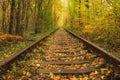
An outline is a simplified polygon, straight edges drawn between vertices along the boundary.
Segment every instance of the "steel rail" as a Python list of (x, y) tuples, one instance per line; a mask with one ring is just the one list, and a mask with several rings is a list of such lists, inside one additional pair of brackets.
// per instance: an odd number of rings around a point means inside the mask
[(79, 39), (79, 40), (83, 42), (86, 47), (86, 49), (92, 50), (92, 51), (96, 53), (96, 55), (97, 55), (103, 58), (108, 62), (106, 63), (110, 63), (114, 65), (113, 66), (116, 68), (114, 69), (120, 72), (120, 59), (113, 55), (111, 54), (113, 53), (108, 52), (100, 47), (87, 40), (83, 38), (71, 31), (67, 29), (65, 29), (68, 33)]
[[(89, 51), (89, 49), (96, 53), (96, 55), (97, 55), (104, 58), (107, 62), (113, 64), (113, 65), (115, 68), (116, 71), (117, 69), (119, 73), (120, 69), (120, 65), (119, 67), (120, 63), (120, 59), (116, 57), (110, 53), (103, 49), (97, 46), (91, 42), (86, 40), (83, 38), (77, 35), (69, 30), (66, 29), (67, 32), (76, 38), (77, 38), (84, 43), (84, 44)], [(18, 58), (20, 58), (22, 54), (27, 54), (29, 52), (38, 45), (39, 42), (43, 40), (47, 37), (48, 37), (53, 33), (56, 31), (57, 30), (53, 31), (41, 38), (33, 43), (29, 46), (17, 53), (12, 55), (8, 58), (7, 57), (4, 61), (0, 62), (0, 69), (2, 69), (2, 67), (8, 67), (10, 63), (14, 61)], [(95, 70), (96, 69), (91, 68), (93, 69), (82, 70), (84, 71), (80, 71), (76, 70), (78, 71), (74, 70), (65, 70), (67, 71), (63, 70), (44, 70), (40, 69), (40, 72), (43, 73), (51, 73), (49, 72), (58, 73), (64, 74), (69, 73), (78, 73), (83, 74), (84, 73), (88, 73)], [(58, 62), (60, 63), (54, 63), (55, 64), (64, 64), (62, 63)], [(67, 64), (71, 64), (69, 63), (64, 63)], [(49, 64), (53, 64), (52, 62)], [(75, 61), (74, 63), (76, 63)]]

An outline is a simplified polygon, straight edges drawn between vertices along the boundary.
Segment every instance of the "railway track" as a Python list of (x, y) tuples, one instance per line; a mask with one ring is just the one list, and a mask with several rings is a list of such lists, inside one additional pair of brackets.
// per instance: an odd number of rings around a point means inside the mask
[(0, 80), (116, 80), (118, 79), (119, 80), (120, 74), (120, 60), (107, 52), (98, 47), (93, 44), (89, 42), (69, 31), (66, 31), (62, 29), (60, 29), (51, 35), (49, 34), (34, 43), (30, 46), (18, 53), (12, 56), (4, 61), (0, 63), (0, 70), (1, 68), (0, 75)]

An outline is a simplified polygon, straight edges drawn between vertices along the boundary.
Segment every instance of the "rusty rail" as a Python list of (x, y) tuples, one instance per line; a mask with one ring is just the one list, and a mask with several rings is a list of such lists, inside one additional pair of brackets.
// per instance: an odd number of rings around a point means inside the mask
[(86, 48), (91, 50), (96, 53), (98, 54), (95, 54), (103, 58), (109, 63), (114, 64), (112, 65), (116, 68), (114, 69), (120, 71), (120, 59), (116, 57), (109, 52), (108, 52), (105, 50), (97, 46), (91, 42), (79, 36), (73, 32), (69, 30), (65, 29), (67, 32), (77, 38), (84, 43), (85, 46), (86, 44)]
[(57, 31), (57, 29), (47, 34), (36, 41), (31, 44), (31, 45), (20, 51), (12, 55), (4, 60), (0, 62), (0, 68), (7, 66), (8, 66), (8, 64), (15, 60), (15, 59), (19, 57), (23, 54), (26, 54), (29, 50), (30, 52), (32, 48), (36, 47), (38, 43), (50, 35), (56, 31)]
[[(116, 68), (114, 69), (120, 71), (120, 59), (118, 59), (118, 58), (114, 56), (110, 53), (106, 51), (92, 43), (86, 40), (72, 32), (68, 30), (66, 30), (66, 31), (83, 42), (87, 49), (91, 49), (93, 52), (98, 53), (95, 55), (97, 55), (104, 58), (107, 62), (113, 64), (113, 66)], [(4, 61), (0, 62), (0, 68), (4, 67), (9, 66), (8, 64), (14, 61), (18, 58), (23, 54), (27, 54), (27, 52), (31, 51), (33, 48), (37, 46), (39, 42), (47, 37), (56, 31), (56, 30), (52, 32), (51, 32), (38, 40), (37, 41), (33, 43), (29, 46), (17, 53), (12, 55), (8, 58), (7, 57)], [(77, 72), (75, 71), (68, 71), (70, 70), (63, 71), (65, 70), (62, 71), (63, 70), (59, 71), (53, 70), (48, 71), (44, 70), (40, 70), (40, 72), (44, 72), (48, 73), (52, 71), (54, 73), (60, 73), (61, 71), (61, 74), (64, 73), (69, 73), (67, 72), (74, 73), (83, 73), (81, 74), (86, 73), (86, 71), (85, 70)], [(92, 68), (93, 69), (88, 69), (87, 73), (88, 72), (90, 72), (96, 70)], [(79, 62), (75, 62), (72, 64), (76, 63), (80, 64), (83, 63), (85, 62), (81, 62), (77, 63)], [(64, 64), (62, 63), (64, 62), (60, 63), (61, 62), (57, 63), (53, 63), (56, 64)], [(69, 63), (64, 63), (65, 64), (71, 64)]]

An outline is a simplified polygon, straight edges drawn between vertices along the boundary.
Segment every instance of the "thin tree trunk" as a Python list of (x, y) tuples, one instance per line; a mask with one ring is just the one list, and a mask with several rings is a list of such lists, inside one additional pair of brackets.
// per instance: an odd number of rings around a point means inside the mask
[(12, 0), (11, 5), (11, 7), (10, 11), (11, 9), (10, 16), (10, 23), (8, 32), (9, 34), (13, 34), (14, 32), (13, 33), (14, 23), (14, 17), (15, 5), (15, 0)]
[(43, 0), (39, 1), (41, 2), (38, 2), (36, 8), (37, 6), (37, 18), (35, 26), (35, 33), (38, 33), (40, 30), (39, 29), (41, 16), (40, 17), (40, 12), (42, 8), (42, 4)]
[(16, 35), (22, 35), (21, 26), (21, 19), (20, 21), (21, 17), (20, 18), (21, 14), (21, 3), (22, 2), (18, 1), (18, 6), (16, 16), (16, 20), (17, 18), (16, 23)]
[(5, 27), (7, 27), (6, 20), (6, 3), (7, 2), (3, 1), (2, 8), (3, 11), (2, 16), (2, 32), (5, 33), (7, 32), (7, 28)]

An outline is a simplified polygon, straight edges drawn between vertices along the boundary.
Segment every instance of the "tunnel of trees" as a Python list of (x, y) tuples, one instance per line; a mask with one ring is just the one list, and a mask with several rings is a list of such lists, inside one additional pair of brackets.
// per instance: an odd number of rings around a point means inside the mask
[[(73, 31), (74, 32), (88, 40), (89, 40), (93, 42), (98, 45), (103, 47), (117, 56), (120, 56), (120, 0), (0, 0), (0, 53), (3, 57), (7, 56), (15, 51), (16, 51), (28, 45), (33, 41), (35, 41), (38, 37), (43, 35), (48, 32), (58, 27), (63, 27)], [(19, 47), (16, 49), (13, 47), (15, 46)]]

